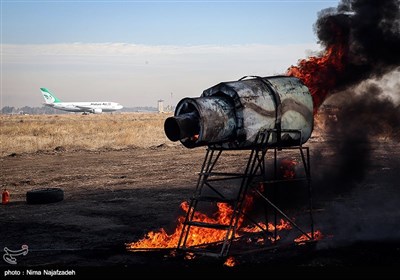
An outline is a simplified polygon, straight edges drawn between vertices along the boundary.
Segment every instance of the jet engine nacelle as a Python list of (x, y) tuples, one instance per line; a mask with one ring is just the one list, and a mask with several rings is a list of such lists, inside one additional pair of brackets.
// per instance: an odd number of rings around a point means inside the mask
[(184, 98), (177, 104), (174, 116), (167, 118), (164, 124), (164, 129), (167, 137), (172, 141), (180, 141), (187, 149), (206, 145), (218, 145), (225, 149), (251, 149), (260, 131), (266, 130), (275, 130), (268, 139), (268, 144), (273, 145), (288, 146), (306, 142), (311, 135), (313, 128), (313, 100), (308, 88), (298, 78), (285, 76), (257, 77), (230, 82), (223, 82), (203, 91), (202, 95), (197, 98)]
[(102, 109), (98, 108), (94, 108), (96, 109), (92, 109), (91, 112), (92, 113), (97, 114), (101, 114), (102, 113)]

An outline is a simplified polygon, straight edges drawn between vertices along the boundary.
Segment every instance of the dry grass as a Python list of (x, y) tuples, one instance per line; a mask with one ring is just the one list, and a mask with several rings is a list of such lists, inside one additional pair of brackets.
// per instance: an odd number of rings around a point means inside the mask
[(0, 157), (14, 153), (32, 153), (41, 150), (49, 151), (61, 147), (67, 150), (85, 149), (94, 150), (103, 148), (116, 149), (131, 147), (141, 147), (145, 148), (171, 142), (166, 137), (163, 128), (164, 120), (172, 114), (143, 113), (125, 113), (121, 114), (77, 115), (0, 115)]

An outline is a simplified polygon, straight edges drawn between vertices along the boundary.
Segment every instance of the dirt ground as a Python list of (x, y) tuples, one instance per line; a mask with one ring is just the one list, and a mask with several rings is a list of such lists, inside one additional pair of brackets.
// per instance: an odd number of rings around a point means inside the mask
[[(146, 232), (160, 228), (173, 229), (178, 215), (182, 214), (179, 206), (181, 202), (189, 199), (194, 190), (205, 152), (205, 148), (187, 149), (180, 146), (162, 146), (144, 149), (84, 151), (50, 151), (31, 154), (14, 154), (1, 158), (1, 184), (9, 189), (11, 196), (11, 203), (0, 206), (1, 241), (0, 248), (20, 249), (23, 244), (29, 245), (29, 254), (18, 257), (18, 264), (13, 266), (1, 260), (0, 265), (2, 269), (50, 267), (55, 268), (91, 268), (104, 273), (106, 268), (126, 270), (148, 268), (152, 271), (186, 270), (201, 268), (203, 272), (215, 269), (223, 271), (279, 268), (283, 266), (324, 268), (335, 267), (343, 268), (366, 267), (378, 269), (382, 266), (395, 267), (400, 265), (400, 221), (399, 201), (400, 144), (388, 141), (374, 143), (372, 150), (372, 161), (363, 179), (355, 183), (351, 190), (326, 192), (320, 177), (313, 181), (315, 214), (315, 226), (323, 232), (324, 238), (311, 250), (296, 249), (292, 250), (276, 250), (238, 257), (238, 265), (232, 269), (224, 267), (221, 261), (196, 259), (191, 261), (169, 256), (167, 252), (126, 252), (125, 243), (139, 240)], [(63, 188), (65, 196), (64, 201), (48, 204), (32, 205), (26, 204), (26, 192), (33, 189), (51, 187)], [(324, 148), (324, 141), (310, 141), (312, 172), (316, 173), (320, 167), (335, 168), (335, 155)], [(237, 153), (225, 159), (224, 163), (239, 170), (244, 165)], [(381, 276), (388, 270), (382, 268)]]

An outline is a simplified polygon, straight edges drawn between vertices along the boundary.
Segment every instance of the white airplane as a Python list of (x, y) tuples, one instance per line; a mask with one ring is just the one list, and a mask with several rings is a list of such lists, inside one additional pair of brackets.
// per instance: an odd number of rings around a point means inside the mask
[(57, 109), (66, 111), (75, 112), (82, 112), (85, 114), (91, 113), (95, 114), (99, 114), (103, 112), (110, 112), (122, 109), (124, 107), (118, 103), (112, 102), (62, 102), (55, 96), (46, 88), (40, 88), (45, 101), (44, 105)]

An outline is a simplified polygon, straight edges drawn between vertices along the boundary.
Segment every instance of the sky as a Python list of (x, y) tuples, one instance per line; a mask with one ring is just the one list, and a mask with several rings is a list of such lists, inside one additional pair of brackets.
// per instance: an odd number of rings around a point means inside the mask
[(158, 99), (163, 99), (165, 105), (174, 105), (185, 97), (197, 97), (206, 89), (220, 82), (236, 80), (247, 75), (270, 76), (284, 73), (289, 66), (295, 65), (297, 61), (321, 50), (313, 28), (319, 11), (331, 7), (336, 7), (339, 1), (294, 1), (150, 1), (70, 1), (1, 0), (1, 90), (0, 107), (8, 106), (19, 107), (27, 106), (40, 107), (43, 101), (39, 88), (46, 87), (62, 101), (111, 101), (120, 103), (126, 107), (145, 106), (156, 107)]

